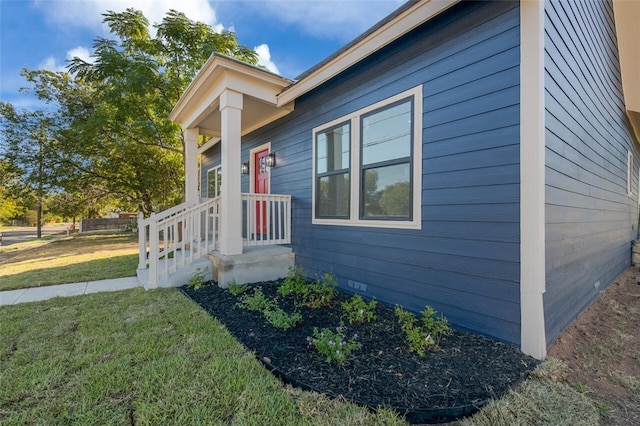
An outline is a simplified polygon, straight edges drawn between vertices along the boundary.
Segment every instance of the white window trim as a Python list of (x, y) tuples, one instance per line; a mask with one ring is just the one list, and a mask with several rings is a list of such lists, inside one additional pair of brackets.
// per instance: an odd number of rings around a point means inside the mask
[(218, 165), (207, 169), (206, 178), (206, 197), (207, 199), (216, 198), (214, 197), (210, 197), (209, 190), (209, 176), (212, 171), (223, 168), (222, 167), (222, 165)]
[[(421, 229), (422, 223), (422, 109), (423, 96), (422, 84), (413, 88), (315, 128), (312, 131), (312, 223), (322, 225), (332, 225), (412, 229)], [(413, 97), (413, 126), (412, 179), (413, 183), (412, 200), (412, 220), (408, 221), (380, 220), (370, 219), (364, 220), (360, 218), (360, 117), (368, 113), (409, 97)], [(351, 130), (350, 161), (350, 219), (316, 218), (316, 134), (319, 132), (349, 121)]]
[[(254, 173), (256, 165), (255, 162), (255, 154), (262, 151), (267, 150), (271, 153), (271, 141), (261, 145), (250, 150), (249, 173), (249, 192), (253, 194), (255, 190), (255, 184)], [(271, 194), (271, 168), (267, 166), (268, 175), (269, 173), (268, 188), (268, 193)]]
[(627, 195), (632, 197), (633, 193), (632, 189), (633, 173), (633, 155), (630, 150), (628, 150), (627, 157)]

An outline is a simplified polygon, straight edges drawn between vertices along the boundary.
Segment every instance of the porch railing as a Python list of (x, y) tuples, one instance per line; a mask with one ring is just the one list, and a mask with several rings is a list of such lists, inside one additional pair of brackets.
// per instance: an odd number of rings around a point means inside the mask
[(255, 194), (243, 193), (242, 198), (243, 220), (243, 244), (246, 246), (254, 246), (287, 244), (291, 243), (291, 195), (264, 194)]
[(187, 207), (185, 203), (157, 214), (151, 214), (149, 218), (145, 219), (139, 214), (138, 222), (139, 234), (139, 269), (149, 268), (149, 279), (146, 288), (156, 288), (158, 283), (172, 274), (206, 255), (217, 247), (220, 233), (220, 196), (202, 203)]
[[(220, 196), (189, 207), (182, 204), (144, 219), (141, 213), (138, 217), (139, 241), (139, 269), (149, 269), (149, 276), (146, 288), (156, 288), (161, 281), (166, 279), (172, 274), (198, 260), (219, 247), (221, 235), (224, 231), (220, 215)], [(242, 230), (243, 246), (253, 246), (291, 244), (291, 196), (272, 194), (249, 194), (245, 193), (241, 195), (243, 221)]]

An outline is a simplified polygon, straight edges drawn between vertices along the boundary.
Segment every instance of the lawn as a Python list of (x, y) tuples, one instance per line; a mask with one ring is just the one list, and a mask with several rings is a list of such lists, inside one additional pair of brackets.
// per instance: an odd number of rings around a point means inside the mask
[(138, 262), (138, 254), (137, 233), (92, 233), (88, 234), (77, 234), (56, 239), (45, 244), (41, 240), (0, 247), (0, 291), (113, 278), (135, 276)]
[(319, 395), (287, 388), (258, 363), (217, 321), (174, 289), (163, 289), (145, 293), (141, 288), (113, 293), (103, 293), (0, 308), (0, 359), (2, 363), (2, 385), (0, 389), (0, 424), (28, 424), (37, 419), (48, 424), (207, 424), (267, 425), (404, 424), (386, 409), (373, 415), (363, 408)]
[[(0, 307), (0, 424), (153, 424), (332, 425), (405, 424), (387, 409), (373, 414), (362, 407), (285, 386), (255, 360), (216, 318), (212, 317), (175, 289), (133, 290), (96, 294)], [(491, 403), (463, 425), (543, 424), (638, 424), (640, 328), (639, 287), (635, 282), (635, 270), (629, 268), (578, 321), (557, 340), (569, 349), (549, 351), (554, 357), (541, 364), (531, 377), (499, 400)], [(130, 257), (130, 266), (119, 268), (107, 267), (96, 277), (113, 279), (118, 269), (134, 274), (137, 261), (135, 235), (127, 234), (67, 236), (45, 244), (14, 245), (0, 248), (0, 289), (18, 276), (32, 274), (23, 286), (61, 284), (61, 280), (86, 281), (98, 258), (110, 260)], [(68, 275), (60, 272), (66, 268), (79, 271)]]

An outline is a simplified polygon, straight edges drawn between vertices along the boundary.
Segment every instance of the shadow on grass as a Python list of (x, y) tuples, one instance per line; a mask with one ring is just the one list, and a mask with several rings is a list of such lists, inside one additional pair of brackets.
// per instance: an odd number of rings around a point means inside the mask
[(126, 255), (117, 255), (106, 258), (91, 260), (62, 266), (46, 267), (8, 275), (0, 276), (0, 291), (47, 286), (61, 284), (127, 277), (136, 275), (138, 259), (138, 254), (128, 254)]

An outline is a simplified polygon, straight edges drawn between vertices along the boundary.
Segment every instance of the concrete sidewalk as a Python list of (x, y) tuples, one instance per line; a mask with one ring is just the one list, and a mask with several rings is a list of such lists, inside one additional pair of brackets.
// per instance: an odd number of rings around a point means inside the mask
[(5, 291), (0, 292), (0, 306), (46, 300), (57, 297), (67, 297), (93, 293), (116, 291), (138, 287), (143, 287), (136, 276), (123, 278), (78, 283), (57, 285)]

